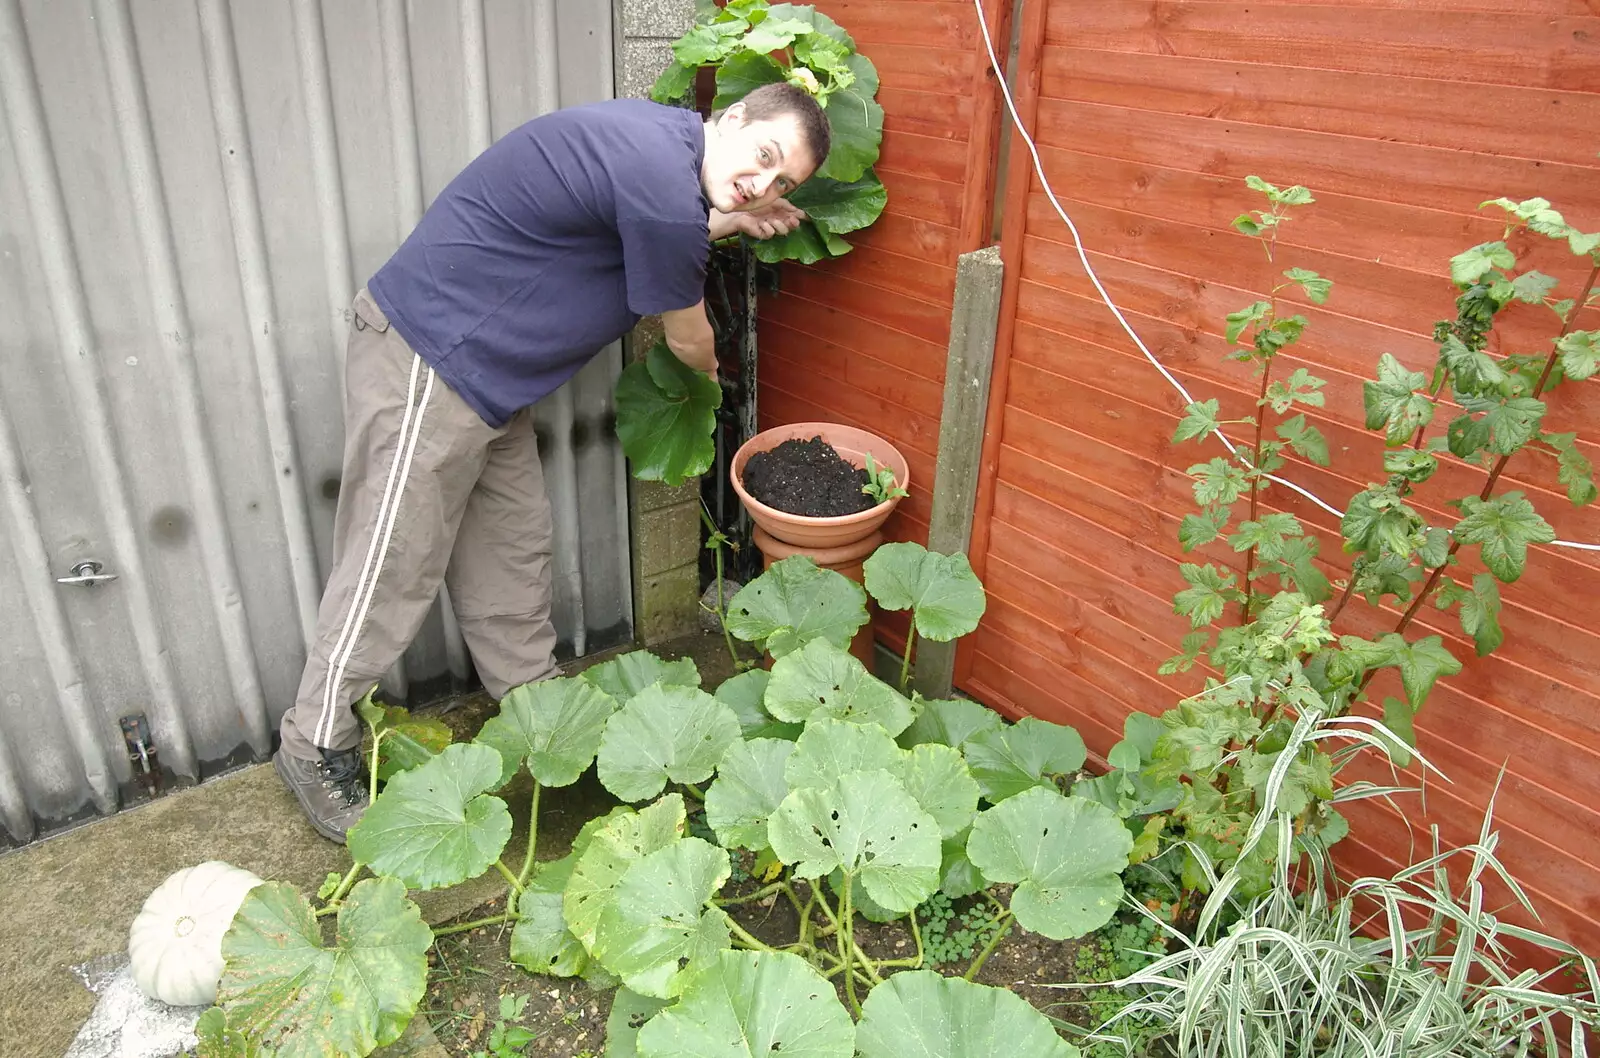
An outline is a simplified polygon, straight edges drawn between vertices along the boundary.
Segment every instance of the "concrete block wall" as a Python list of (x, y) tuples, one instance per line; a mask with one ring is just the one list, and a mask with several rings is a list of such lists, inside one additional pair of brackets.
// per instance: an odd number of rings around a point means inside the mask
[[(631, 481), (630, 505), (636, 638), (646, 646), (695, 632), (698, 628), (701, 528), (699, 518), (699, 479), (673, 489), (656, 482)], [(620, 97), (647, 98), (652, 83), (671, 60), (670, 43), (686, 32), (693, 22), (694, 0), (615, 0), (616, 93)], [(643, 320), (624, 344), (629, 358), (640, 357), (661, 335), (659, 318)]]

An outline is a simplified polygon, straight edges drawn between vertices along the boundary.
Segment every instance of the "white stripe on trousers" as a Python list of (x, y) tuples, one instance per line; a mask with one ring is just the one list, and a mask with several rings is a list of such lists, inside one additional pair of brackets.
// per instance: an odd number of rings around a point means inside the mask
[(382, 569), (416, 446), (422, 429), (424, 412), (436, 377), (429, 367), (420, 402), (415, 404), (415, 422), (413, 426), (413, 409), (418, 373), (424, 362), (414, 355), (408, 389), (407, 401), (394, 460), (391, 465), (369, 546), (345, 622), (329, 658), (330, 670), (325, 686), (323, 707), (315, 731), (314, 743), (322, 747), (330, 737), (337, 711), (346, 705), (339, 700), (338, 692), (349, 660), (358, 642)]

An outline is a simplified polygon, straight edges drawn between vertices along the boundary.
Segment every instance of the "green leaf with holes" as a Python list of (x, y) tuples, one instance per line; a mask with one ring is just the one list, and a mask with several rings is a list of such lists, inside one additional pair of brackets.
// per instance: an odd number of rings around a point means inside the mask
[(283, 1058), (322, 1058), (334, 1054), (365, 1055), (400, 1038), (425, 994), (428, 971), (426, 956), (434, 938), (399, 878), (381, 877), (360, 881), (349, 892), (337, 914), (332, 946), (325, 946), (323, 929), (306, 900), (292, 884), (268, 881), (248, 892), (220, 946), (225, 965), (219, 985), (218, 1004), (225, 1010), (228, 1026)]
[[(372, 703), (369, 696), (357, 703), (357, 710), (377, 734), (381, 736), (377, 773), (380, 782), (386, 783), (396, 774), (422, 764), (436, 755), (452, 742), (453, 734), (449, 726), (439, 719), (414, 717), (405, 708), (392, 706), (385, 707)], [(370, 737), (363, 748), (364, 759), (370, 759)]]
[(1009, 906), (1022, 927), (1060, 941), (1083, 936), (1110, 921), (1122, 897), (1121, 872), (1126, 869), (1134, 840), (1119, 816), (1102, 805), (1081, 797), (1065, 797), (1053, 790), (1035, 787), (978, 815), (968, 843), (968, 855), (989, 882), (1016, 884)]
[(830, 788), (844, 775), (854, 771), (883, 769), (892, 772), (897, 771), (906, 754), (882, 728), (830, 719), (818, 719), (807, 725), (785, 767), (785, 778), (791, 790), (807, 787)]
[(714, 434), (715, 413), (722, 400), (721, 386), (706, 373), (689, 367), (676, 357), (662, 339), (649, 349), (644, 359), (625, 366), (615, 387), (618, 436), (636, 479), (661, 481), (674, 487), (709, 470), (715, 456)]
[(795, 555), (777, 562), (739, 591), (729, 603), (727, 628), (733, 635), (745, 641), (759, 644), (776, 659), (797, 650), (813, 639), (823, 638), (844, 650), (855, 634), (868, 620), (865, 589), (834, 570), (823, 569), (804, 556)]
[(579, 856), (563, 894), (563, 915), (570, 930), (586, 948), (592, 951), (600, 917), (615, 900), (619, 883), (632, 865), (651, 853), (669, 846), (682, 839), (687, 819), (682, 798), (679, 794), (671, 794), (639, 811), (625, 810), (592, 831), (587, 846)]
[(745, 739), (774, 738), (794, 741), (803, 729), (802, 724), (780, 722), (768, 712), (763, 703), (772, 673), (764, 669), (756, 669), (737, 675), (723, 682), (716, 690), (715, 697), (731, 708), (739, 721)]
[(964, 553), (949, 555), (929, 551), (920, 544), (900, 542), (881, 545), (864, 563), (864, 577), (867, 590), (881, 607), (891, 610), (911, 610), (917, 635), (927, 639), (944, 642), (974, 632), (986, 608), (985, 592)]
[(666, 999), (679, 993), (685, 974), (715, 961), (716, 954), (730, 945), (730, 929), (725, 912), (705, 906), (732, 874), (727, 850), (690, 836), (649, 854), (630, 865), (616, 887), (615, 899), (600, 911), (592, 954), (634, 993)]
[(486, 722), (475, 740), (496, 750), (503, 760), (501, 783), (510, 782), (525, 761), (534, 778), (545, 786), (560, 787), (575, 783), (595, 757), (605, 726), (618, 707), (612, 697), (590, 682), (579, 678), (556, 678), (513, 688), (502, 701), (500, 713)]
[(767, 821), (790, 791), (785, 776), (785, 767), (796, 746), (793, 742), (768, 738), (754, 738), (733, 744), (719, 766), (716, 779), (706, 791), (705, 808), (706, 820), (724, 846), (760, 852), (768, 847)]
[(939, 699), (919, 701), (920, 714), (899, 737), (899, 744), (908, 749), (920, 744), (931, 743), (949, 746), (961, 750), (972, 737), (982, 732), (1001, 729), (1005, 724), (1000, 715), (980, 703), (967, 699)]
[(799, 724), (822, 717), (882, 726), (892, 737), (905, 730), (915, 719), (911, 703), (891, 687), (870, 674), (857, 658), (824, 639), (816, 639), (775, 662), (763, 702), (767, 711), (780, 720)]
[(1600, 331), (1574, 331), (1562, 337), (1557, 343), (1562, 370), (1568, 379), (1579, 381), (1589, 378), (1600, 368)]
[(1026, 716), (1015, 724), (975, 736), (966, 746), (965, 754), (970, 768), (984, 798), (995, 804), (1036, 787), (1054, 785), (1054, 777), (1069, 775), (1083, 766), (1087, 756), (1085, 744), (1075, 729)]
[(1434, 404), (1422, 390), (1427, 384), (1426, 375), (1406, 369), (1392, 354), (1384, 353), (1379, 359), (1379, 380), (1363, 382), (1363, 398), (1366, 415), (1365, 424), (1368, 429), (1383, 429), (1389, 445), (1402, 445), (1413, 436), (1417, 429), (1432, 421)]
[(604, 1058), (638, 1058), (637, 1039), (644, 1026), (667, 1006), (671, 1001), (642, 996), (622, 986), (615, 993), (606, 1026)]
[(840, 869), (858, 878), (871, 897), (886, 909), (906, 914), (928, 898), (938, 887), (942, 859), (939, 823), (923, 809), (890, 772), (878, 770), (851, 772), (841, 776), (832, 788), (801, 788), (790, 793), (768, 824), (772, 849), (783, 863), (795, 865), (795, 875), (810, 880)]
[(650, 1058), (853, 1058), (856, 1030), (830, 982), (799, 956), (783, 952), (727, 951), (688, 980), (677, 1003), (651, 1018), (638, 1032), (637, 1053)]
[(589, 954), (567, 927), (562, 908), (564, 892), (578, 859), (578, 854), (571, 854), (559, 860), (540, 864), (517, 902), (518, 918), (514, 926), (509, 951), (510, 959), (530, 972), (570, 978), (582, 974), (589, 965)]
[(1520, 578), (1526, 563), (1527, 548), (1531, 543), (1547, 544), (1555, 539), (1555, 531), (1537, 512), (1520, 491), (1513, 491), (1485, 500), (1469, 496), (1460, 501), (1464, 516), (1454, 529), (1456, 539), (1464, 545), (1480, 544), (1482, 561), (1501, 582), (1510, 583)]
[(895, 774), (920, 807), (938, 822), (942, 837), (949, 839), (971, 825), (980, 798), (980, 789), (961, 753), (948, 746), (933, 744), (918, 745), (902, 758)]
[(597, 762), (598, 776), (607, 789), (624, 801), (640, 801), (658, 795), (668, 782), (697, 783), (709, 778), (729, 747), (743, 736), (739, 722), (731, 708), (700, 689), (656, 684), (644, 689), (611, 717), (600, 740)]
[(667, 661), (646, 650), (637, 650), (584, 670), (582, 678), (612, 697), (619, 706), (624, 705), (635, 695), (655, 683), (685, 687), (701, 687), (701, 677), (693, 658), (685, 657)]
[(856, 1055), (867, 1058), (1079, 1058), (1079, 1050), (1061, 1039), (1045, 1016), (1013, 992), (923, 970), (900, 972), (874, 988), (863, 1006), (862, 1017), (856, 1032)]
[(396, 877), (412, 889), (432, 889), (453, 886), (482, 874), (498, 859), (511, 833), (512, 821), (504, 801), (487, 793), (502, 785), (503, 763), (500, 753), (486, 745), (455, 743), (424, 764), (395, 776), (350, 830), (347, 839), (352, 858), (369, 865), (375, 873)]

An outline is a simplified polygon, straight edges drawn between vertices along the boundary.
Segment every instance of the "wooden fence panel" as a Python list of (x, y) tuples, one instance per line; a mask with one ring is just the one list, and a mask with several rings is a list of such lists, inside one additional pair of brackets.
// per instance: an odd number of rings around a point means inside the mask
[[(1336, 283), (1326, 306), (1295, 305), (1311, 324), (1286, 361), (1327, 379), (1327, 406), (1308, 415), (1330, 440), (1331, 469), (1293, 462), (1285, 473), (1338, 507), (1381, 474), (1381, 439), (1362, 424), (1361, 385), (1386, 351), (1416, 370), (1433, 364), (1432, 324), (1453, 313), (1448, 257), (1499, 234), (1500, 225), (1476, 209), (1485, 198), (1546, 196), (1586, 231), (1600, 227), (1600, 10), (1582, 0), (1352, 0), (1247, 4), (1224, 0), (1029, 0), (1022, 10), (1020, 100), (1054, 189), (1083, 236), (1090, 261), (1137, 333), (1198, 400), (1218, 397), (1228, 418), (1245, 415), (1257, 387), (1247, 366), (1225, 362), (1224, 315), (1257, 299), (1286, 266), (1312, 267)], [(1170, 608), (1183, 560), (1242, 565), (1226, 545), (1183, 554), (1175, 538), (1179, 518), (1193, 507), (1185, 468), (1223, 449), (1170, 441), (1184, 403), (1131, 342), (1087, 279), (1075, 246), (1018, 143), (1010, 155), (1001, 244), (1008, 271), (973, 559), (991, 594), (990, 614), (959, 656), (962, 689), (1014, 716), (1035, 715), (1077, 726), (1097, 754), (1111, 747), (1130, 708), (1157, 714), (1197, 687), (1201, 673), (1161, 678), (1155, 670), (1189, 628)], [(1495, 788), (1504, 862), (1528, 888), (1549, 930), (1600, 951), (1600, 869), (1590, 853), (1600, 816), (1600, 554), (1538, 546), (1521, 581), (1504, 587), (1506, 643), (1493, 657), (1477, 660), (1454, 615), (1424, 608), (1416, 632), (1441, 635), (1467, 667), (1437, 688), (1416, 723), (1421, 746), (1451, 779), (1403, 802), (1410, 830), (1377, 801), (1356, 806), (1341, 856), (1349, 869), (1390, 872), (1424, 847), (1430, 822), (1453, 844), (1472, 841)], [(1319, 199), (1284, 228), (1275, 265), (1229, 222), (1255, 203), (1243, 180), (1252, 173), (1279, 184), (1305, 183)], [(1572, 508), (1551, 459), (1528, 453), (1512, 462), (1506, 486), (1526, 491), (1564, 539), (1600, 543), (1600, 507)], [(1545, 428), (1580, 431), (1590, 460), (1600, 460), (1600, 384), (1556, 389)], [(1320, 544), (1323, 571), (1335, 579), (1349, 572), (1334, 517), (1287, 490), (1273, 488), (1265, 505), (1297, 514)], [(1442, 501), (1480, 489), (1483, 471), (1456, 463), (1427, 485), (1418, 503), (1437, 523), (1452, 518)], [(1548, 311), (1530, 309), (1510, 319), (1501, 351), (1540, 348), (1553, 331)], [(1335, 630), (1370, 636), (1392, 628), (1399, 612), (1353, 603)], [(1566, 255), (1538, 251), (1537, 264), (1575, 290), (1585, 273)]]

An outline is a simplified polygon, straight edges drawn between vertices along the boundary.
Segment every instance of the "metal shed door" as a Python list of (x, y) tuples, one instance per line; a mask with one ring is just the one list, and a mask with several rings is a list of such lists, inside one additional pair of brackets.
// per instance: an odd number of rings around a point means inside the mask
[[(410, 229), (433, 194), (490, 142), (536, 114), (613, 94), (611, 4), (580, 0), (0, 0), (0, 535), (0, 631), (0, 833), (10, 844), (122, 803), (134, 778), (119, 721), (142, 713), (164, 771), (192, 781), (267, 752), (278, 718), (292, 701), (328, 563), (342, 442), (340, 393), (347, 305)], [(580, 655), (632, 637), (624, 464), (611, 427), (611, 391), (621, 360), (613, 349), (535, 411), (556, 524), (556, 620), (565, 653)], [(469, 677), (470, 663), (447, 606), (438, 605), (390, 682)]]

